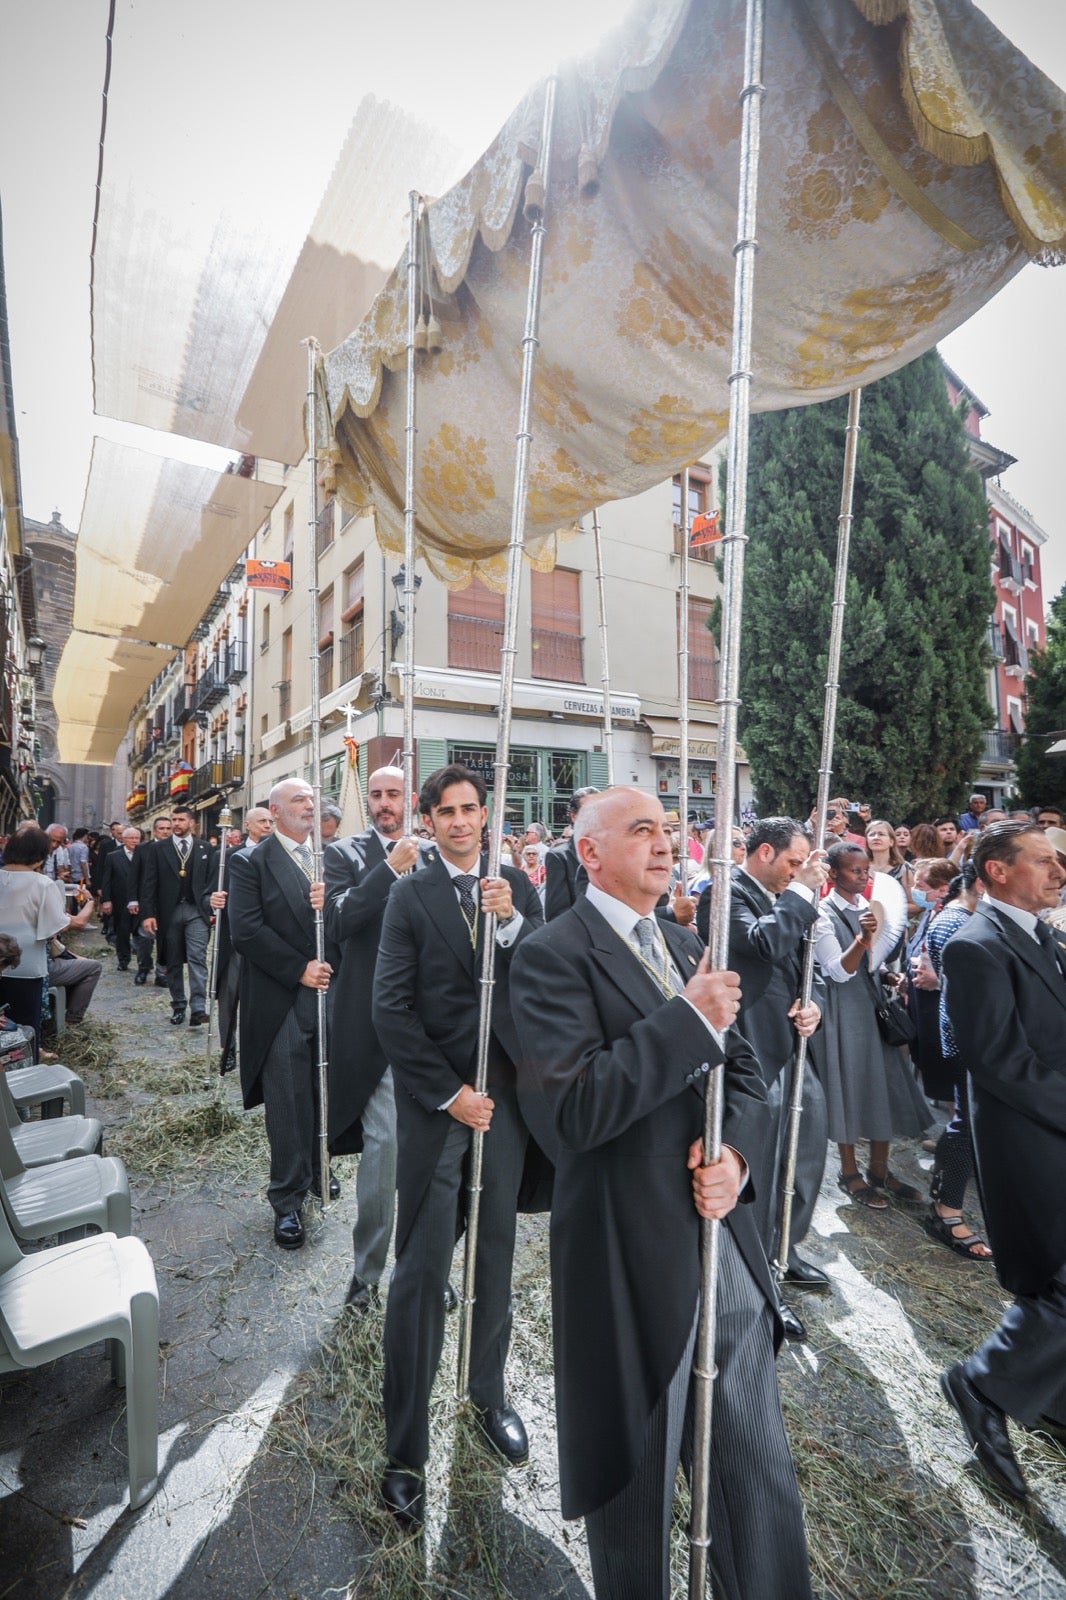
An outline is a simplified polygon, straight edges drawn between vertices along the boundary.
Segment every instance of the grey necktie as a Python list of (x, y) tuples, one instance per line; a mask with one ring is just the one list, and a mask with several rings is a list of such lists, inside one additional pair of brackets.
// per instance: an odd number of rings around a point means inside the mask
[(190, 847), (188, 839), (182, 838), (177, 841), (177, 846), (182, 865), (184, 866), (187, 861)]
[(454, 877), (454, 885), (458, 892), (460, 907), (468, 925), (474, 926), (477, 909), (473, 891), (478, 880), (475, 874), (459, 874)]
[(1061, 948), (1047, 924), (1038, 919), (1035, 930), (1038, 941), (1056, 967), (1060, 976), (1064, 975), (1060, 958)]
[(654, 918), (645, 916), (634, 925), (633, 937), (643, 959), (653, 969), (664, 985), (674, 994), (680, 993), (684, 985), (668, 953), (665, 949)]
[(293, 853), (310, 881), (313, 877), (313, 856), (310, 846), (305, 842), (296, 845)]

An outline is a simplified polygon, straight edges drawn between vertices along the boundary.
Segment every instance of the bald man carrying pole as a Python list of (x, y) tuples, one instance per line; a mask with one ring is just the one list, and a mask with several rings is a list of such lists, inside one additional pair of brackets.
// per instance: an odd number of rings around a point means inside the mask
[[(597, 1600), (669, 1600), (669, 1528), (676, 1470), (682, 1447), (699, 1308), (701, 1216), (721, 1219), (711, 1457), (711, 1562), (716, 1600), (809, 1600), (811, 1592), (802, 1515), (772, 1363), (781, 1331), (774, 1289), (754, 1220), (746, 1153), (763, 1146), (769, 1113), (758, 1064), (733, 1026), (742, 998), (736, 973), (713, 971), (695, 933), (656, 918), (653, 911), (672, 874), (670, 833), (659, 800), (635, 789), (618, 787), (584, 801), (573, 834), (590, 886), (569, 912), (529, 935), (512, 959), (510, 993), (520, 1047), (519, 1097), (527, 1122), (535, 1131), (548, 1119), (559, 1148), (551, 1222), (551, 1260), (557, 1415), (563, 1516), (585, 1518)], [(724, 1060), (726, 1072), (722, 1160), (702, 1166), (703, 1095), (711, 1068)]]
[(328, 989), (335, 963), (317, 960), (314, 911), (324, 906), (324, 883), (313, 881), (313, 854), (309, 840), (314, 824), (314, 798), (311, 786), (295, 778), (275, 784), (268, 801), (275, 829), (251, 851), (239, 850), (232, 858), (227, 909), (232, 946), (240, 957), (240, 1075), (245, 1108), (263, 1104), (271, 1155), (268, 1198), (275, 1214), (274, 1240), (282, 1249), (297, 1249), (305, 1242), (301, 1206), (308, 1191), (321, 1192), (318, 1128), (317, 1061), (317, 990)]
[(337, 1154), (362, 1150), (356, 1181), (357, 1213), (353, 1233), (354, 1264), (345, 1303), (361, 1314), (376, 1300), (394, 1223), (396, 1176), (396, 1112), (392, 1072), (374, 1029), (372, 1015), (375, 967), (386, 904), (393, 885), (419, 862), (419, 840), (404, 834), (404, 773), (400, 767), (385, 766), (370, 774), (367, 785), (368, 829), (328, 845), (324, 853), (325, 906), (324, 917), (327, 936), (340, 948), (340, 958), (330, 1050), (330, 1146)]

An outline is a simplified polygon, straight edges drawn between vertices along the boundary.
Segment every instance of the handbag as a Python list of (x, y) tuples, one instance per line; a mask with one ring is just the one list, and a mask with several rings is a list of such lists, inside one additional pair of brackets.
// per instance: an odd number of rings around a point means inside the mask
[[(859, 967), (870, 988), (878, 1030), (883, 1041), (890, 1046), (908, 1046), (917, 1039), (917, 1027), (901, 998), (893, 991), (886, 989), (881, 979), (870, 972), (865, 953)], [(847, 933), (852, 932), (834, 907), (830, 907)]]

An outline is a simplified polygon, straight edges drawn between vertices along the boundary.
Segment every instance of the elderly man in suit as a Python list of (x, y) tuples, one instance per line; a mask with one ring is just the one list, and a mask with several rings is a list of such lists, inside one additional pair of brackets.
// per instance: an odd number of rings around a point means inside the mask
[(139, 902), (143, 930), (147, 936), (162, 935), (172, 1007), (171, 1024), (180, 1025), (185, 1021), (186, 997), (183, 968), (188, 965), (189, 983), (190, 1027), (206, 1025), (207, 953), (210, 928), (214, 852), (194, 834), (195, 817), (188, 806), (173, 808), (171, 839), (158, 842), (145, 858)]
[[(828, 876), (824, 852), (813, 850), (800, 822), (784, 816), (758, 820), (747, 837), (744, 865), (732, 867), (730, 909), (729, 962), (739, 974), (743, 999), (737, 1027), (755, 1050), (770, 1106), (771, 1134), (765, 1151), (752, 1155), (756, 1194), (755, 1213), (764, 1247), (771, 1260), (776, 1256), (779, 1240), (783, 1171), (792, 1089), (791, 1066), (797, 1035), (810, 1038), (819, 1026), (822, 1011), (814, 1000), (806, 1009), (800, 1005), (804, 940), (818, 916), (817, 897)], [(824, 1096), (808, 1057), (804, 1076), (789, 1256), (783, 1279), (785, 1287), (826, 1292), (827, 1275), (797, 1255), (795, 1247), (809, 1230), (824, 1171), (827, 1147), (827, 1120)], [(803, 1340), (806, 1329), (791, 1307), (781, 1306), (786, 1337)], [(701, 896), (696, 926), (705, 943), (709, 935), (710, 887)]]
[(357, 1212), (353, 1232), (354, 1265), (345, 1301), (357, 1311), (365, 1311), (377, 1297), (377, 1286), (384, 1268), (394, 1220), (396, 1171), (396, 1114), (392, 1072), (373, 1025), (374, 974), (386, 904), (394, 884), (418, 862), (420, 840), (403, 834), (404, 776), (401, 768), (386, 766), (371, 773), (366, 787), (370, 828), (328, 846), (324, 859), (326, 932), (341, 950), (330, 1049), (330, 1148), (339, 1153), (362, 1147), (356, 1182)]
[(945, 1004), (962, 1060), (967, 1065), (978, 1182), (998, 1279), (1016, 1298), (990, 1337), (970, 1357), (948, 1369), (940, 1379), (946, 1397), (958, 1413), (981, 1466), (1001, 1490), (1018, 1500), (1028, 1493), (1007, 1433), (1006, 1417), (1066, 1442), (1066, 974), (1066, 955), (1039, 914), (1056, 905), (1065, 876), (1053, 846), (1038, 826), (1006, 821), (984, 829), (971, 857), (985, 894), (972, 917), (944, 946)]
[[(692, 1367), (700, 1297), (700, 1216), (721, 1219), (711, 1505), (715, 1592), (726, 1600), (807, 1600), (811, 1592), (801, 1509), (775, 1379), (776, 1296), (752, 1215), (747, 1153), (761, 1148), (767, 1133), (766, 1091), (748, 1045), (732, 1028), (742, 1002), (736, 973), (712, 972), (696, 935), (652, 915), (672, 868), (670, 832), (657, 798), (620, 787), (584, 803), (574, 833), (590, 887), (570, 912), (524, 942), (512, 966), (512, 1001), (521, 1043), (520, 1099), (534, 1125), (549, 1116), (558, 1142), (551, 1243), (556, 1388), (563, 1515), (586, 1518), (597, 1600), (668, 1600), (670, 1513)], [(724, 1061), (726, 1078), (722, 1158), (712, 1166), (702, 1165), (703, 1094), (711, 1067)]]
[[(424, 1470), (429, 1448), (429, 1398), (443, 1343), (446, 1285), (461, 1214), (464, 1176), (474, 1130), (485, 1132), (469, 1382), (476, 1417), (488, 1443), (512, 1465), (526, 1460), (529, 1445), (521, 1418), (507, 1403), (503, 1376), (511, 1329), (511, 1275), (519, 1191), (530, 1138), (517, 1105), (514, 1064), (517, 1046), (508, 999), (508, 971), (513, 951), (542, 920), (539, 899), (524, 873), (503, 865), (500, 878), (488, 878), (480, 844), (486, 819), (486, 787), (479, 774), (451, 764), (428, 777), (419, 796), (420, 811), (435, 840), (422, 867), (393, 886), (385, 908), (372, 1009), (374, 1028), (395, 1079), (398, 1147), (396, 1263), (389, 1290), (384, 1335), (384, 1399), (389, 1465), (382, 1484), (383, 1500), (403, 1526), (417, 1525), (424, 1516)], [(476, 1091), (481, 971), (487, 912), (497, 917), (487, 1094)]]
[(136, 927), (136, 921), (129, 904), (137, 902), (135, 853), (142, 842), (140, 829), (130, 826), (123, 831), (120, 849), (110, 852), (105, 859), (101, 882), (102, 913), (111, 917), (115, 938), (118, 971), (127, 971), (130, 965), (132, 950), (132, 937)]
[(321, 1191), (317, 1081), (318, 1041), (318, 990), (328, 990), (333, 970), (332, 960), (318, 960), (314, 912), (324, 907), (324, 883), (313, 881), (313, 854), (309, 841), (315, 818), (312, 786), (293, 778), (275, 784), (268, 801), (275, 829), (251, 851), (243, 849), (232, 856), (227, 912), (232, 946), (240, 957), (240, 1077), (245, 1108), (263, 1104), (270, 1151), (268, 1198), (275, 1215), (274, 1240), (282, 1249), (295, 1250), (305, 1243), (301, 1209), (307, 1191)]

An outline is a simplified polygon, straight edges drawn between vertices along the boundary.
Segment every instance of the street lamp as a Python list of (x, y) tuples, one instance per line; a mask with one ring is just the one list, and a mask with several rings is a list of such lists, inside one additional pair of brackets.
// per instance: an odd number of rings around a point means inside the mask
[(27, 642), (28, 661), (31, 669), (38, 669), (43, 666), (47, 647), (45, 640), (38, 635), (32, 635)]
[[(390, 631), (391, 653), (394, 659), (399, 643), (404, 634), (405, 628), (403, 613), (403, 593), (406, 583), (405, 564), (401, 564), (391, 581), (396, 593), (396, 608), (390, 611)], [(414, 578), (414, 589), (416, 596), (422, 584), (422, 575), (416, 574)]]

